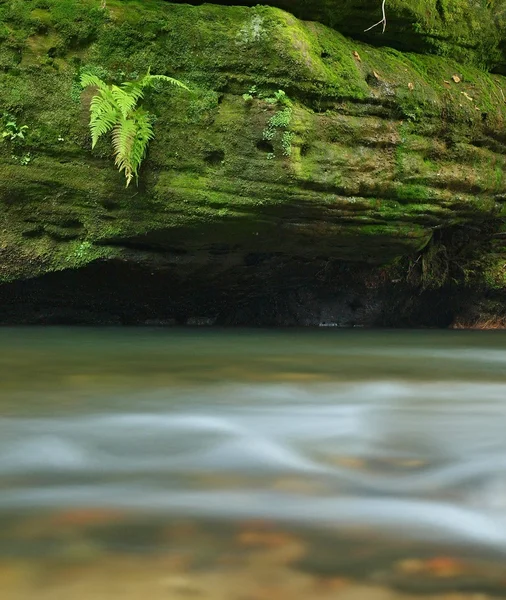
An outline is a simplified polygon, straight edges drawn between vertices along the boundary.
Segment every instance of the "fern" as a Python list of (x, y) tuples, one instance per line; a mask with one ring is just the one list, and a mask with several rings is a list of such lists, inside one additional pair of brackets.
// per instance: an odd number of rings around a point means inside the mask
[(90, 120), (89, 124), (92, 140), (92, 148), (94, 148), (100, 137), (112, 131), (112, 142), (115, 160), (115, 164), (119, 171), (125, 174), (127, 188), (133, 178), (138, 178), (140, 166), (146, 154), (149, 141), (154, 137), (154, 133), (149, 113), (138, 106), (138, 102), (143, 99), (145, 91), (154, 87), (156, 83), (167, 83), (186, 90), (190, 89), (177, 79), (162, 75), (151, 75), (148, 69), (147, 74), (137, 81), (124, 82), (120, 86), (107, 84), (97, 76), (87, 73), (82, 74), (80, 82), (83, 88), (92, 86), (97, 90), (90, 103)]

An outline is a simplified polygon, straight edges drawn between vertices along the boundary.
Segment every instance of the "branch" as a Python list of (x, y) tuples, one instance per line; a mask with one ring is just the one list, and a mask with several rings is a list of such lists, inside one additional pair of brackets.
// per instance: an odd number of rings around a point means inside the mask
[(387, 22), (386, 18), (385, 7), (386, 0), (382, 0), (382, 19), (378, 22), (365, 30), (363, 31), (367, 32), (380, 25), (383, 25), (382, 32), (383, 34), (385, 31)]

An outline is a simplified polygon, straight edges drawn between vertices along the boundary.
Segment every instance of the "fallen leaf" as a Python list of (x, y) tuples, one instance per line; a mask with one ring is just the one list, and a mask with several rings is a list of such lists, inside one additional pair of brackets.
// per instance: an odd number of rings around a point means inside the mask
[(414, 84), (411, 82), (409, 82), (408, 84), (408, 88), (411, 92), (414, 88)]
[(354, 50), (353, 55), (360, 63), (362, 60), (358, 52)]
[(475, 110), (480, 111), (482, 110), (477, 106), (475, 106)]
[(443, 80), (444, 83), (450, 85), (450, 81), (446, 80)]
[(458, 75), (454, 74), (453, 76), (452, 74), (452, 78), (455, 83), (459, 83), (461, 82), (461, 78)]
[(465, 98), (466, 96), (466, 100), (467, 99), (471, 101), (474, 99), (465, 92), (461, 92), (462, 96), (463, 94)]
[(450, 557), (441, 556), (439, 557), (435, 557), (425, 562), (425, 567), (427, 571), (435, 576), (444, 578), (449, 577), (454, 577), (462, 574), (464, 570), (462, 563), (454, 558)]
[(380, 78), (379, 74), (375, 71), (372, 72), (372, 73), (374, 77), (378, 80), (380, 80)]

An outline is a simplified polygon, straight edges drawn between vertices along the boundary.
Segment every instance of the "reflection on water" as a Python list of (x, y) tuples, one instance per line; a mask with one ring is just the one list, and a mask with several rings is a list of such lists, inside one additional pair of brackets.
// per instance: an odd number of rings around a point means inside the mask
[(501, 332), (229, 331), (118, 329), (3, 329), (0, 333), (0, 589), (7, 600), (77, 598), (225, 598), (244, 600), (315, 598), (412, 598), (478, 598), (506, 596), (506, 337)]

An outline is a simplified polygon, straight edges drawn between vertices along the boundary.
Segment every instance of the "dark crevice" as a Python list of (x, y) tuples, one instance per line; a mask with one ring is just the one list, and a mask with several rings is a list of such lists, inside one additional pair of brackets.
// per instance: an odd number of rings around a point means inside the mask
[(495, 140), (491, 138), (482, 138), (480, 139), (470, 140), (470, 144), (478, 148), (484, 148), (498, 154), (506, 154), (506, 145), (504, 142)]
[(121, 206), (120, 205), (117, 201), (105, 198), (100, 200), (100, 202), (101, 206), (107, 210), (113, 210), (117, 209)]
[(204, 159), (205, 163), (211, 166), (217, 166), (221, 165), (225, 158), (225, 154), (223, 150), (213, 150), (208, 152), (204, 155)]
[(257, 142), (256, 147), (259, 151), (267, 153), (273, 153), (274, 151), (273, 145), (268, 141), (262, 139)]
[(307, 156), (310, 150), (310, 148), (309, 144), (305, 143), (303, 143), (300, 148), (300, 153), (301, 157)]
[(64, 220), (58, 222), (57, 225), (64, 228), (77, 229), (79, 229), (83, 227), (83, 223), (77, 219), (74, 219), (71, 218), (67, 219), (62, 219)]
[(26, 238), (34, 238), (41, 237), (44, 235), (44, 231), (42, 227), (37, 227), (37, 228), (30, 230), (26, 230), (22, 232), (22, 236)]
[(442, 21), (442, 22), (446, 24), (446, 14), (444, 6), (442, 0), (436, 0), (436, 9)]

